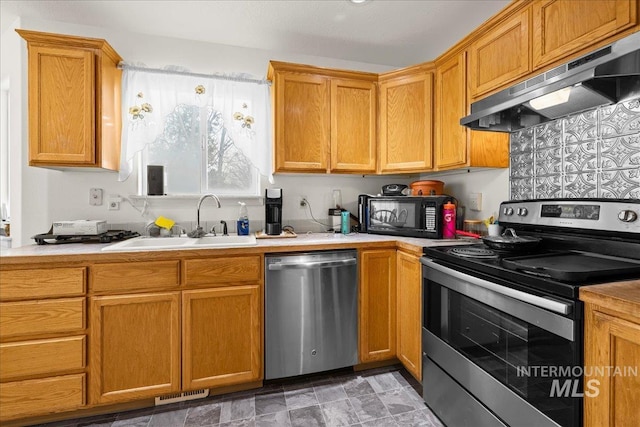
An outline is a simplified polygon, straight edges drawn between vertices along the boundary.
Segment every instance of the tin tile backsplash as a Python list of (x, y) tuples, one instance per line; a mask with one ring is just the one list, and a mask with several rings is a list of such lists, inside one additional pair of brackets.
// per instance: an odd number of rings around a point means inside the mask
[(563, 197), (570, 198), (640, 198), (640, 98), (566, 117), (512, 133), (510, 139), (510, 191), (512, 200), (555, 198)]

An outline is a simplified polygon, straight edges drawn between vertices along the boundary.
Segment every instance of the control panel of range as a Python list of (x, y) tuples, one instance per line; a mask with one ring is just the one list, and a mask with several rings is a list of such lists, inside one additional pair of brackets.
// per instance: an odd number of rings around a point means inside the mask
[(640, 233), (640, 200), (636, 199), (621, 200), (601, 199), (555, 199), (551, 200), (532, 200), (503, 202), (500, 207), (499, 222), (538, 225), (611, 231)]

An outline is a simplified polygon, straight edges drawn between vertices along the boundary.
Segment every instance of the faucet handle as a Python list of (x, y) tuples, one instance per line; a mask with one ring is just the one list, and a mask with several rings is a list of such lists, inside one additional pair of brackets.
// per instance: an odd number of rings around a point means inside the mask
[(217, 236), (215, 228), (216, 227), (215, 225), (211, 227), (210, 233), (211, 233), (215, 236)]

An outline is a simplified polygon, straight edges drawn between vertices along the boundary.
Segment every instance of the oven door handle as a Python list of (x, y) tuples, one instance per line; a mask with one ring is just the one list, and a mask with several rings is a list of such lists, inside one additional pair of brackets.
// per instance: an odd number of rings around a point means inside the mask
[(486, 289), (496, 293), (522, 301), (547, 310), (566, 315), (571, 313), (572, 305), (546, 297), (542, 297), (503, 286), (478, 278), (466, 274), (438, 264), (428, 259), (421, 259), (423, 265), (469, 283)]

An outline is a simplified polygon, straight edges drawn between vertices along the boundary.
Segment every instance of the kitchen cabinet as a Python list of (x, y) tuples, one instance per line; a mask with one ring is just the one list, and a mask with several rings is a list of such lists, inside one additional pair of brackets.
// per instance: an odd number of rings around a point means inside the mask
[(371, 362), (396, 358), (396, 251), (392, 249), (368, 250), (361, 250), (359, 254), (360, 259), (359, 320), (359, 342), (358, 349), (361, 362)]
[(469, 54), (469, 66), (468, 73), (470, 97), (474, 100), (481, 96), (512, 82), (528, 74), (531, 69), (531, 59), (529, 24), (530, 18), (530, 8), (528, 7), (513, 16), (493, 27), (472, 42), (468, 50)]
[(631, 425), (636, 421), (640, 402), (640, 377), (631, 371), (640, 367), (640, 302), (637, 291), (638, 281), (607, 285), (599, 285), (585, 291), (581, 289), (580, 296), (585, 303), (585, 314), (584, 347), (585, 353), (584, 364), (591, 376), (585, 377), (584, 425), (588, 427), (598, 427)]
[(432, 88), (433, 76), (433, 66), (428, 63), (418, 66), (380, 75), (379, 132), (379, 172), (384, 173), (415, 172), (423, 172), (432, 169), (433, 112), (432, 108), (433, 98)]
[(455, 169), (469, 167), (509, 167), (509, 134), (504, 133), (472, 131), (460, 125), (460, 119), (467, 115), (469, 107), (467, 100), (467, 63), (467, 54), (465, 50), (440, 58), (436, 63), (436, 102), (438, 106), (436, 110), (435, 170)]
[(317, 67), (271, 61), (269, 67), (268, 78), (273, 81), (272, 94), (274, 117), (274, 168), (275, 172), (364, 173), (375, 173), (376, 169), (377, 74), (325, 69)]
[(261, 378), (262, 354), (261, 338), (262, 334), (261, 288), (259, 284), (222, 287), (211, 289), (184, 291), (182, 303), (183, 323), (183, 389), (187, 390), (198, 389), (256, 381)]
[(85, 311), (86, 269), (82, 267), (67, 267), (63, 268), (31, 268), (0, 271), (0, 423), (29, 416), (50, 414), (82, 408), (86, 405), (86, 316)]
[(29, 122), (29, 165), (56, 168), (77, 167), (100, 168), (117, 171), (119, 167), (121, 120), (121, 72), (116, 66), (122, 59), (110, 45), (104, 40), (20, 30), (16, 30), (27, 43), (28, 50)]
[(418, 381), (422, 381), (422, 347), (421, 343), (422, 327), (421, 309), (422, 305), (422, 279), (420, 255), (407, 253), (399, 250), (397, 254), (397, 352), (398, 358), (404, 366)]
[(611, 40), (617, 35), (636, 26), (638, 22), (638, 0), (599, 1), (585, 0), (562, 1), (556, 0), (534, 0), (532, 4), (532, 56), (534, 69), (543, 67), (555, 61), (585, 50), (592, 46)]
[(179, 392), (181, 387), (180, 300), (180, 291), (139, 294), (91, 297), (90, 314), (90, 400), (92, 404), (112, 403), (157, 396)]

